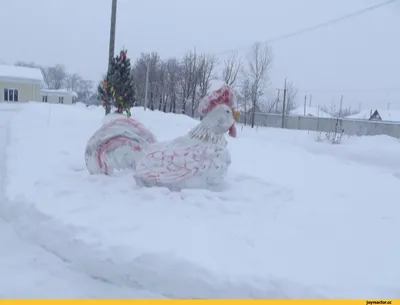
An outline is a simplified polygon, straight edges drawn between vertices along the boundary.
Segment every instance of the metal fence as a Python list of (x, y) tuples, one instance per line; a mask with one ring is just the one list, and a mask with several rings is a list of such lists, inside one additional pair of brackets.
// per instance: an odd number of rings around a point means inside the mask
[[(344, 134), (361, 136), (370, 135), (386, 135), (397, 138), (400, 138), (400, 122), (382, 121), (372, 121), (357, 119), (335, 118), (325, 118), (309, 116), (282, 116), (281, 114), (259, 113), (255, 113), (254, 125), (270, 127), (292, 129), (313, 131), (328, 132), (343, 132)], [(241, 114), (240, 121), (242, 123), (250, 124), (251, 120), (251, 113)]]

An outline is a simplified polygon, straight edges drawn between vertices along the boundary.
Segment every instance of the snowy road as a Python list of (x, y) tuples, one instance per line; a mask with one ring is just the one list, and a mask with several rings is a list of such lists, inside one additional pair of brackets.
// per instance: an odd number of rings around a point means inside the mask
[[(0, 298), (121, 298), (137, 299), (160, 298), (159, 296), (125, 287), (120, 287), (94, 279), (84, 274), (79, 273), (71, 269), (68, 264), (40, 247), (20, 238), (14, 230), (12, 224), (6, 222), (0, 213)], [(5, 152), (7, 144), (7, 139), (8, 125), (9, 121), (18, 110), (10, 105), (0, 105), (0, 205), (4, 202), (5, 198), (4, 194), (5, 170)]]

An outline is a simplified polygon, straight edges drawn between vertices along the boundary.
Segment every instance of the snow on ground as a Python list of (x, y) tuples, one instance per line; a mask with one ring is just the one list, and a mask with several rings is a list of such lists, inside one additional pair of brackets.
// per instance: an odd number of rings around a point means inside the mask
[(122, 287), (99, 280), (94, 279), (87, 275), (75, 271), (70, 268), (69, 264), (53, 254), (48, 252), (36, 245), (31, 244), (21, 239), (12, 228), (12, 225), (0, 220), (0, 239), (1, 243), (0, 266), (0, 299), (26, 299), (48, 298), (55, 299), (66, 298), (71, 299), (80, 298), (109, 299), (113, 298), (126, 299), (149, 299), (160, 298), (160, 296), (132, 289), (128, 287)]
[[(52, 253), (20, 237), (14, 227), (12, 222), (8, 222), (2, 217), (7, 206), (4, 194), (4, 184), (0, 183), (0, 245), (1, 243), (0, 257), (0, 299), (13, 298), (23, 299), (50, 298), (100, 298), (104, 299), (115, 298), (161, 298), (154, 294), (115, 285), (93, 278), (88, 275), (72, 270), (69, 263), (63, 260)], [(5, 152), (7, 141), (8, 122), (19, 109), (19, 105), (0, 104), (0, 182), (5, 178)]]
[[(173, 298), (338, 298), (391, 299), (400, 297), (400, 246), (395, 241), (400, 228), (398, 199), (400, 195), (400, 142), (387, 137), (368, 137), (345, 140), (341, 146), (315, 142), (313, 133), (266, 128), (253, 129), (239, 128), (238, 139), (228, 139), (233, 162), (225, 184), (218, 191), (188, 190), (173, 192), (163, 188), (139, 188), (129, 172), (115, 177), (89, 176), (85, 168), (84, 151), (86, 141), (101, 124), (103, 109), (31, 103), (25, 106), (11, 122), (10, 143), (8, 148), (7, 193), (9, 200), (3, 214), (10, 220), (24, 238), (40, 245), (70, 263), (71, 269), (117, 285), (142, 289)], [(150, 128), (161, 142), (184, 134), (198, 122), (185, 116), (147, 111), (135, 108), (132, 115)]]

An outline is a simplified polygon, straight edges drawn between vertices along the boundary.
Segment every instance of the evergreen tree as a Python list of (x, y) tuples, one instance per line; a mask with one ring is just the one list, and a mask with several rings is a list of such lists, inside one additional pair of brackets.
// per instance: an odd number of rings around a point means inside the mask
[(111, 110), (111, 106), (116, 107), (118, 113), (126, 112), (129, 117), (130, 115), (130, 108), (135, 104), (135, 97), (134, 84), (131, 75), (131, 68), (130, 59), (126, 57), (127, 51), (123, 50), (113, 59), (108, 72), (104, 79), (98, 88), (99, 97), (104, 102), (104, 106), (106, 110), (106, 116)]
[(111, 108), (113, 104), (113, 98), (112, 89), (111, 91), (112, 86), (111, 73), (107, 73), (102, 82), (99, 84), (98, 89), (98, 95), (100, 100), (103, 101), (103, 106), (105, 109), (105, 113), (106, 115), (110, 113), (111, 112)]

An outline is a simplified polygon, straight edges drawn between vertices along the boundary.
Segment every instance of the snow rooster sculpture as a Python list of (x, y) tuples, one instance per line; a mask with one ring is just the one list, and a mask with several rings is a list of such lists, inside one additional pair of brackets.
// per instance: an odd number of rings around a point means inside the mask
[(161, 142), (145, 146), (135, 163), (136, 167), (134, 177), (138, 185), (150, 187), (155, 186), (162, 186), (174, 190), (180, 190), (184, 188), (207, 188), (216, 186), (222, 182), (231, 163), (231, 157), (227, 147), (227, 142), (223, 135), (228, 132), (231, 137), (236, 137), (235, 123), (239, 118), (239, 112), (235, 111), (235, 99), (233, 89), (229, 86), (224, 86), (201, 100), (199, 106), (199, 113), (204, 117), (202, 121), (186, 135), (180, 137), (168, 142)]
[(135, 120), (120, 114), (108, 114), (104, 120), (103, 125), (89, 140), (86, 146), (85, 155), (86, 164), (88, 171), (92, 174), (100, 174), (111, 175), (116, 171), (134, 168), (136, 159), (143, 147), (156, 142), (155, 136), (144, 126)]

